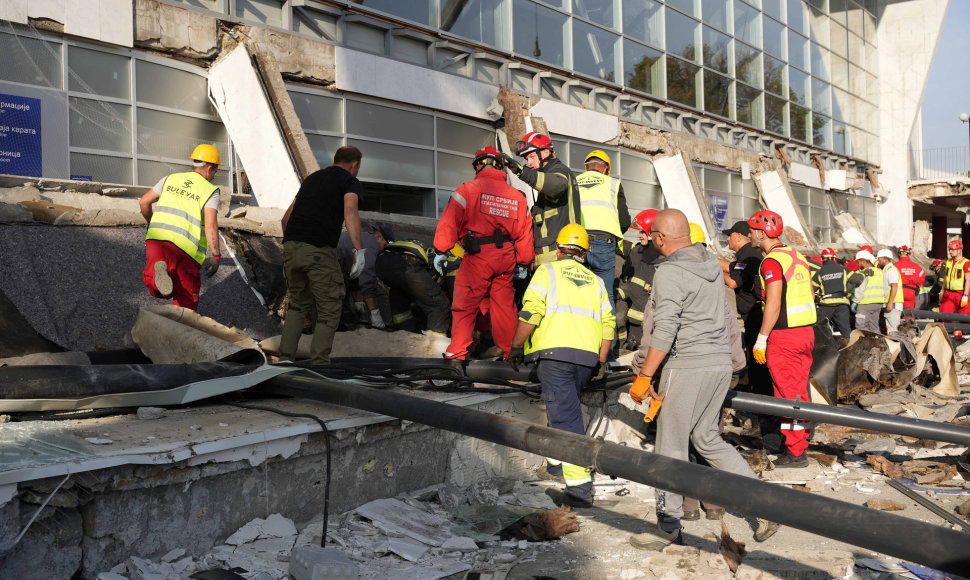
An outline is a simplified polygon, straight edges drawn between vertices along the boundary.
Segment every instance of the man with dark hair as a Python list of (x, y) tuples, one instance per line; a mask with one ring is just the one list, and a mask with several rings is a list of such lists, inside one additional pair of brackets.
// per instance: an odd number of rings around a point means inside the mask
[(291, 302), (284, 322), (280, 346), (280, 360), (294, 360), (305, 317), (315, 299), (317, 311), (317, 321), (311, 345), (311, 363), (317, 365), (329, 364), (334, 335), (339, 323), (345, 288), (344, 279), (335, 252), (344, 222), (353, 248), (353, 261), (348, 278), (357, 279), (365, 265), (365, 251), (363, 247), (358, 205), (364, 191), (357, 177), (363, 154), (355, 147), (347, 146), (337, 149), (332, 166), (317, 171), (306, 178), (282, 219), (285, 270)]

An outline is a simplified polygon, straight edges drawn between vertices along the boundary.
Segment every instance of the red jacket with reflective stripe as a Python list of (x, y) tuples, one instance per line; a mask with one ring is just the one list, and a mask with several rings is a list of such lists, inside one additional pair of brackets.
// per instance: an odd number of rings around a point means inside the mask
[(901, 282), (905, 290), (910, 291), (905, 295), (908, 299), (911, 293), (915, 294), (925, 281), (925, 273), (921, 266), (912, 261), (908, 256), (904, 256), (895, 264), (901, 275)]
[(522, 193), (505, 182), (505, 172), (487, 166), (471, 181), (463, 183), (452, 195), (441, 216), (434, 238), (434, 248), (440, 252), (446, 252), (471, 231), (478, 237), (491, 237), (498, 229), (510, 237), (514, 246), (516, 262), (520, 264), (531, 264), (534, 258), (532, 224), (526, 199)]

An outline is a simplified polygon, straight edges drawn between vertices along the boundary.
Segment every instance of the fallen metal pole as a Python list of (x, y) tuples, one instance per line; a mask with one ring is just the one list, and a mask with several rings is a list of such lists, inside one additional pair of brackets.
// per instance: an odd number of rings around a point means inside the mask
[(392, 416), (579, 465), (592, 466), (599, 472), (693, 497), (834, 539), (945, 571), (964, 575), (970, 573), (970, 535), (949, 529), (733, 474), (519, 420), (420, 398), (412, 395), (348, 385), (338, 381), (283, 375), (264, 383), (262, 390), (275, 394), (301, 397)]
[(927, 509), (945, 520), (962, 528), (967, 532), (970, 532), (970, 523), (967, 522), (946, 510), (931, 499), (907, 487), (894, 479), (890, 479), (887, 483), (891, 487), (920, 504)]
[(970, 323), (970, 315), (951, 313), (943, 313), (934, 311), (920, 310), (903, 310), (903, 316), (912, 316), (918, 319), (947, 320), (957, 322), (965, 322)]
[(879, 432), (970, 446), (970, 427), (947, 423), (894, 416), (856, 409), (801, 402), (755, 394), (730, 391), (725, 400), (725, 405), (734, 409), (761, 414), (810, 420), (816, 422), (860, 428)]

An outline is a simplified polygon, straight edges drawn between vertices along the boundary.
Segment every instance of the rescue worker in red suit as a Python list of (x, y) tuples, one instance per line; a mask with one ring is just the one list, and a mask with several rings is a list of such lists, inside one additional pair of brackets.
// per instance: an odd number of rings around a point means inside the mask
[(524, 268), (532, 263), (534, 256), (532, 226), (527, 201), (522, 193), (506, 183), (502, 156), (493, 146), (478, 150), (473, 161), (476, 178), (458, 187), (445, 207), (435, 233), (434, 246), (439, 255), (435, 260), (436, 267), (448, 259), (446, 254), (459, 240), (466, 254), (456, 276), (452, 308), (452, 341), (444, 357), (464, 360), (472, 343), (476, 320), (481, 302), (488, 298), (494, 343), (508, 356), (517, 323), (517, 309), (514, 302), (513, 276), (518, 264)]
[[(817, 319), (812, 282), (812, 272), (806, 259), (802, 254), (780, 241), (784, 226), (780, 215), (771, 211), (759, 211), (748, 220), (751, 231), (749, 236), (753, 245), (759, 246), (766, 254), (759, 269), (761, 292), (764, 302), (764, 314), (758, 338), (752, 350), (753, 357), (759, 364), (767, 364), (776, 398), (809, 401), (807, 390), (815, 340), (813, 326)], [(781, 430), (787, 450), (774, 463), (777, 468), (807, 467), (808, 422), (782, 417)]]
[(970, 284), (967, 284), (967, 276), (970, 272), (970, 260), (962, 256), (963, 245), (961, 240), (954, 240), (948, 243), (949, 258), (946, 262), (943, 269), (944, 279), (939, 311), (945, 313), (970, 314), (970, 301), (967, 296), (970, 292)]
[[(915, 309), (916, 299), (925, 281), (925, 273), (921, 266), (911, 260), (911, 247), (904, 245), (899, 247), (899, 251), (900, 259), (895, 264), (901, 275), (901, 281), (903, 288), (903, 300), (904, 310), (911, 310)], [(912, 318), (912, 316), (908, 316), (905, 318)]]

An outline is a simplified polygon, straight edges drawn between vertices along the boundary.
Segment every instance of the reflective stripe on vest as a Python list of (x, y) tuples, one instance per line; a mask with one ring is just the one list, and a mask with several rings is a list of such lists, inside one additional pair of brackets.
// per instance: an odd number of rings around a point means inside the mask
[(857, 302), (861, 305), (870, 304), (885, 304), (887, 297), (885, 291), (883, 271), (877, 267), (872, 267), (865, 270), (867, 278), (865, 287), (862, 298)]
[(820, 269), (815, 272), (813, 276), (816, 281), (820, 296), (819, 303), (827, 305), (850, 304), (847, 292), (848, 275), (845, 269), (832, 260), (827, 260)]
[(968, 262), (967, 258), (962, 257), (955, 261), (948, 259), (946, 263), (945, 289), (951, 291), (962, 292), (964, 288), (964, 265)]
[(630, 308), (628, 311), (628, 318), (635, 321), (642, 322), (643, 321), (644, 313), (641, 311)]
[[(891, 269), (895, 270), (897, 274), (897, 290), (894, 299), (894, 304), (903, 304), (904, 300), (903, 294), (902, 277), (901, 273), (897, 267), (890, 262), (883, 271)], [(885, 273), (884, 275), (884, 281), (886, 297), (887, 302), (891, 294), (891, 286), (885, 282)]]
[[(782, 312), (785, 319), (780, 318), (775, 328), (781, 329), (808, 326), (813, 324), (817, 321), (811, 270), (805, 257), (795, 250), (786, 246), (780, 245), (772, 249), (764, 259), (772, 258), (779, 263), (783, 272)], [(767, 288), (759, 267), (759, 276), (763, 288)]]
[(389, 250), (400, 251), (414, 255), (422, 260), (427, 264), (429, 260), (425, 250), (421, 245), (416, 242), (406, 240), (390, 242), (386, 245), (385, 250)]
[(577, 182), (580, 188), (580, 200), (582, 225), (588, 230), (594, 230), (607, 232), (619, 238), (623, 235), (619, 223), (617, 205), (617, 198), (620, 180), (595, 171), (587, 171), (577, 176)]
[[(538, 203), (534, 204), (530, 210), (533, 223), (533, 236), (536, 256), (535, 265), (552, 262), (556, 259), (556, 239), (561, 228), (570, 223), (581, 223), (579, 189), (574, 175), (566, 169), (566, 173), (558, 172), (568, 178), (568, 190), (563, 194), (565, 199), (552, 206), (543, 206)], [(545, 173), (539, 171), (536, 188), (541, 191)]]
[(203, 214), (205, 203), (219, 189), (193, 170), (189, 172), (171, 174), (165, 179), (159, 199), (155, 206), (145, 239), (168, 241), (174, 244), (200, 264), (204, 261), (208, 247), (204, 232)]

